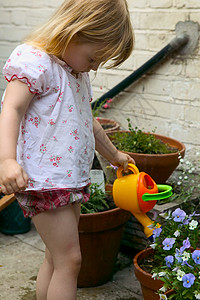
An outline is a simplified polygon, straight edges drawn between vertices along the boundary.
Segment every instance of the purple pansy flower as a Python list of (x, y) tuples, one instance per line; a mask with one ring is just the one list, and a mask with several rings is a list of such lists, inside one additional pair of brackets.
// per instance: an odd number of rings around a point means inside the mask
[(174, 242), (175, 244), (175, 239), (173, 238), (165, 238), (165, 240), (161, 243), (164, 245), (163, 249), (166, 250), (170, 250), (173, 246)]
[(171, 255), (170, 255), (166, 257), (165, 256), (166, 266), (170, 268), (172, 265), (174, 261), (174, 257)]
[(181, 253), (182, 252), (186, 249), (190, 248), (191, 245), (188, 236), (187, 239), (183, 241), (183, 245), (180, 249)]
[(196, 264), (200, 264), (200, 250), (195, 250), (192, 254), (192, 258)]
[(189, 288), (193, 285), (195, 280), (195, 276), (191, 273), (187, 273), (189, 274), (185, 274), (182, 278), (183, 284), (184, 287)]
[(173, 218), (174, 216), (174, 221), (177, 222), (183, 222), (184, 218), (185, 220), (186, 214), (183, 210), (182, 210), (179, 208), (177, 208), (172, 214)]
[(179, 249), (176, 248), (176, 252), (175, 256), (176, 260), (180, 263), (183, 261), (181, 256), (182, 254)]
[(162, 232), (162, 228), (161, 227), (159, 228), (155, 228), (153, 231), (153, 239), (155, 242), (156, 237), (159, 237), (161, 232)]
[(193, 265), (192, 267), (187, 261), (183, 261), (181, 265), (186, 265), (192, 269), (193, 269)]

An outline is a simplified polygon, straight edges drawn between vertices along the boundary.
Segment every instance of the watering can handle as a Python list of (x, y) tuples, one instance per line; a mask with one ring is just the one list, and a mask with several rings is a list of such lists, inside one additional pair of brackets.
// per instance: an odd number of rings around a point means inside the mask
[[(139, 171), (137, 167), (133, 164), (129, 163), (128, 165), (128, 169), (130, 170), (135, 174), (139, 174)], [(122, 171), (123, 173), (123, 168), (121, 165), (117, 170), (117, 178), (119, 178), (123, 177)]]
[(152, 194), (146, 193), (142, 195), (142, 200), (145, 201), (156, 201), (168, 198), (173, 194), (172, 191), (172, 187), (168, 185), (158, 185), (160, 184), (157, 185), (158, 189), (158, 193), (157, 193)]

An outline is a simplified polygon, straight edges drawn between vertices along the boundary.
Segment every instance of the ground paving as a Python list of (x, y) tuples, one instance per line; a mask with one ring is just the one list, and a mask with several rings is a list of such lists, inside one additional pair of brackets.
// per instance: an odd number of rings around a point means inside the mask
[[(44, 246), (35, 228), (32, 223), (31, 229), (29, 232), (24, 234), (11, 236), (5, 235), (0, 233), (0, 300), (36, 300), (35, 291), (36, 276), (44, 256)], [(129, 264), (127, 259), (127, 267), (126, 264), (126, 258), (120, 254), (118, 260), (118, 265), (122, 267), (117, 269), (119, 270), (114, 275), (112, 280), (105, 284), (97, 287), (89, 288), (78, 288), (77, 300), (85, 299), (86, 300), (94, 299), (105, 300), (103, 299), (112, 300), (141, 300), (143, 299), (139, 282), (136, 280), (133, 270), (133, 263)], [(125, 265), (121, 264), (121, 260), (125, 260)]]

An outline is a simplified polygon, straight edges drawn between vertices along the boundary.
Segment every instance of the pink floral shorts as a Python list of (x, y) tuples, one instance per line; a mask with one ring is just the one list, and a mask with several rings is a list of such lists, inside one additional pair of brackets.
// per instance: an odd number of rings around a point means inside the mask
[(39, 213), (44, 211), (53, 210), (59, 207), (65, 206), (69, 204), (77, 202), (78, 203), (84, 203), (89, 200), (90, 194), (89, 185), (81, 189), (62, 189), (43, 191), (31, 191), (16, 193), (15, 195), (17, 200), (23, 211), (25, 217), (32, 217)]

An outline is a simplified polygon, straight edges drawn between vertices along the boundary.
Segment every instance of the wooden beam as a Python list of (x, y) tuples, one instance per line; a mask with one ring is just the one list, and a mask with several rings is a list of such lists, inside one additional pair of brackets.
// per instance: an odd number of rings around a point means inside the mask
[(13, 202), (14, 202), (15, 198), (16, 199), (14, 194), (9, 194), (11, 195), (6, 195), (1, 198), (0, 201), (0, 211), (7, 207), (7, 206)]

